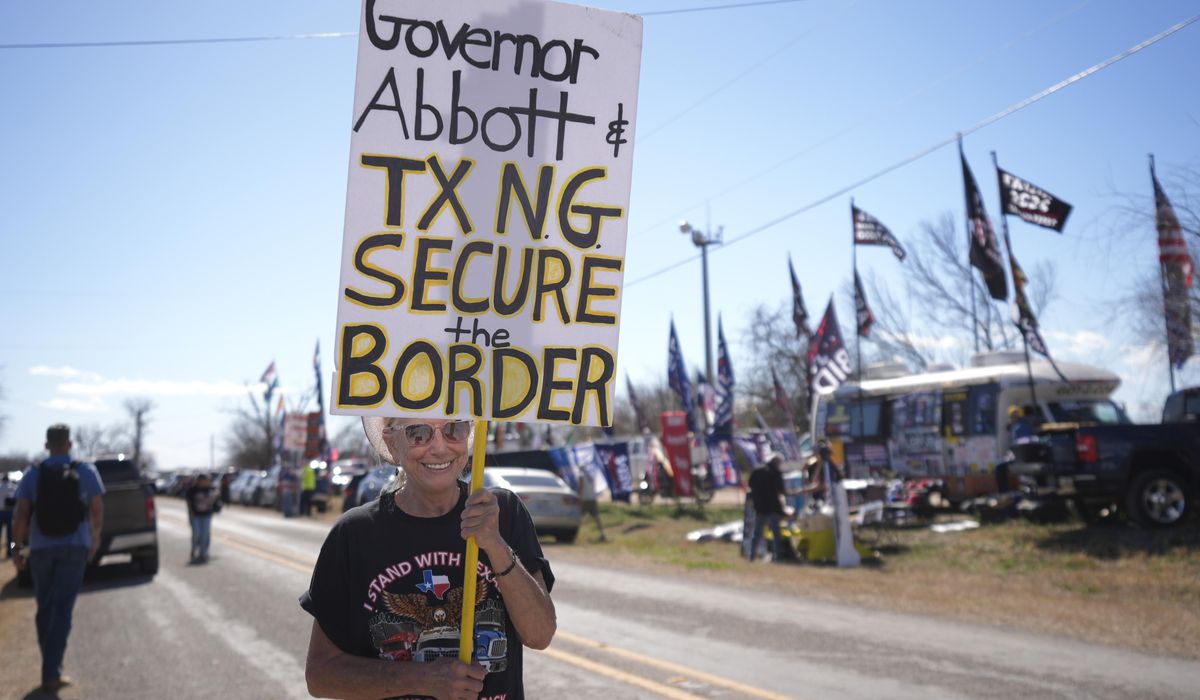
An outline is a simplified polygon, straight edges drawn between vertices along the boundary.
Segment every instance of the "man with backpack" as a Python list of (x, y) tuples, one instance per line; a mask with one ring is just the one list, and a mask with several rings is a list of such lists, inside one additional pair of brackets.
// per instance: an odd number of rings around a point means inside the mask
[[(50, 456), (40, 464), (28, 467), (17, 487), (14, 537), (19, 546), (13, 556), (16, 568), (30, 567), (37, 602), (36, 625), (38, 641), (42, 657), (42, 690), (53, 695), (72, 683), (61, 671), (72, 620), (74, 603), (81, 588), (87, 563), (94, 557), (99, 547), (103, 515), (101, 496), (105, 490), (94, 465), (73, 461), (70, 456), (71, 444), (69, 427), (61, 423), (48, 427), (46, 446)], [(20, 548), (27, 540), (30, 548), (28, 562)]]

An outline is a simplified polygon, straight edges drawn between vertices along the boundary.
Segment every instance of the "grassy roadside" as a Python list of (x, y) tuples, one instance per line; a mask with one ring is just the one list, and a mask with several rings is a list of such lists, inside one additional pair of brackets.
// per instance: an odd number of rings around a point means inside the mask
[(984, 623), (1200, 660), (1200, 526), (1194, 523), (1172, 532), (1145, 532), (1121, 525), (1087, 528), (1077, 522), (1043, 525), (1019, 520), (941, 535), (923, 527), (897, 530), (877, 542), (878, 557), (853, 570), (813, 564), (750, 564), (740, 557), (737, 545), (722, 541), (688, 542), (687, 532), (742, 518), (740, 507), (676, 508), (672, 505), (634, 506), (606, 503), (600, 505), (608, 542), (600, 543), (593, 523), (585, 520), (576, 546), (552, 546), (547, 557), (578, 561), (623, 564), (735, 586), (746, 586), (891, 611), (933, 615), (966, 622)]

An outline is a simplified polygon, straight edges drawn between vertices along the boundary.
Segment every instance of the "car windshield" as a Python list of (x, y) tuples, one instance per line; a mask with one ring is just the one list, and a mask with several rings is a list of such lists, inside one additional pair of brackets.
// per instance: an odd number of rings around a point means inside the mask
[(1119, 407), (1109, 400), (1099, 400), (1095, 401), (1066, 401), (1049, 403), (1049, 407), (1054, 420), (1058, 422), (1089, 422), (1109, 424), (1130, 423), (1129, 419)]
[(123, 481), (136, 481), (140, 479), (140, 475), (134, 462), (125, 460), (99, 460), (94, 463), (103, 483), (111, 483)]

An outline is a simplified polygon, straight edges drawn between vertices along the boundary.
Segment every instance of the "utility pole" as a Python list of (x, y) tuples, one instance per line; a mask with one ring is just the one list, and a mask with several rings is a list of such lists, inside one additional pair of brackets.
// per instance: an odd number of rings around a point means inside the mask
[(707, 380), (710, 386), (714, 385), (714, 373), (712, 351), (709, 293), (707, 251), (709, 245), (722, 243), (723, 233), (723, 226), (718, 227), (716, 234), (706, 233), (695, 228), (685, 220), (680, 223), (679, 228), (681, 233), (690, 234), (693, 244), (701, 250), (703, 303), (705, 346), (706, 372)]

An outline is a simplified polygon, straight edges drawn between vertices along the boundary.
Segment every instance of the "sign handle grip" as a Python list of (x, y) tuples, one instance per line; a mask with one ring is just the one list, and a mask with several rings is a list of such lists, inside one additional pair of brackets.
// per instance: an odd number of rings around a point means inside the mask
[[(475, 602), (477, 592), (478, 544), (473, 536), (467, 539), (463, 581), (463, 596), (458, 659), (465, 663), (473, 662)], [(473, 494), (483, 488), (483, 474), (487, 440), (487, 421), (476, 419), (475, 424), (470, 494)]]

